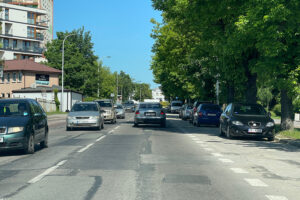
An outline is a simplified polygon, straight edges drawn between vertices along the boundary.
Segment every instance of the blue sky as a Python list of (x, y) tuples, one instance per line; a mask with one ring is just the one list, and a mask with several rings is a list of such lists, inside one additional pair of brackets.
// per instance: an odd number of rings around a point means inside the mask
[(86, 31), (91, 31), (95, 54), (100, 58), (107, 56), (111, 56), (111, 58), (103, 58), (103, 64), (111, 68), (111, 71), (123, 71), (129, 74), (135, 81), (139, 81), (151, 84), (152, 88), (159, 86), (153, 82), (153, 76), (150, 67), (152, 51), (151, 50), (154, 41), (150, 36), (153, 26), (150, 22), (151, 17), (161, 22), (160, 12), (156, 11), (152, 8), (152, 4), (151, 0), (85, 0), (54, 0), (54, 36), (59, 31), (71, 31), (80, 28), (84, 26)]

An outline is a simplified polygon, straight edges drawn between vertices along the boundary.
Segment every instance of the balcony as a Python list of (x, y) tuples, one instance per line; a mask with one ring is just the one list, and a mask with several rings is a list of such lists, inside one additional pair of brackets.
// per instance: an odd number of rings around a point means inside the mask
[(20, 47), (22, 48), (18, 47), (14, 47), (10, 45), (6, 45), (0, 44), (0, 49), (2, 50), (15, 51), (29, 53), (37, 54), (41, 54), (43, 53), (45, 49), (44, 48), (36, 47)]

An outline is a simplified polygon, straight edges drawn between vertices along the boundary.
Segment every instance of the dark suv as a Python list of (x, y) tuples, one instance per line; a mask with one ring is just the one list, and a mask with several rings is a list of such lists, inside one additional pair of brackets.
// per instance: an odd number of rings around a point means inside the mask
[(4, 99), (0, 101), (0, 150), (19, 149), (23, 149), (27, 153), (34, 153), (35, 149), (35, 144), (39, 143), (41, 147), (48, 147), (48, 131), (47, 116), (43, 109), (38, 102), (32, 99)]

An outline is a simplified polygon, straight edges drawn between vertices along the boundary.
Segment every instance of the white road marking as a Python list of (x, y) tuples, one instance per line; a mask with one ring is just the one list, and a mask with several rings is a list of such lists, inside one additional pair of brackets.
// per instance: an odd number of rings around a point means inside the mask
[(196, 141), (196, 143), (201, 144), (205, 143), (202, 141)]
[(96, 140), (97, 142), (105, 138), (107, 136), (102, 136)]
[(204, 150), (209, 151), (215, 151), (213, 149), (209, 148), (204, 148)]
[(223, 155), (219, 153), (212, 153), (213, 156), (218, 157), (223, 157)]
[(245, 179), (245, 181), (249, 183), (251, 186), (256, 187), (268, 187), (268, 185), (260, 180), (258, 179)]
[(90, 143), (92, 144), (89, 144), (85, 147), (79, 150), (78, 153), (82, 153), (83, 152), (89, 148), (93, 145), (94, 145), (94, 143)]
[(120, 126), (118, 126), (114, 128), (114, 130), (118, 129)]
[(229, 159), (221, 158), (219, 158), (220, 161), (224, 163), (233, 163), (233, 161)]
[(46, 176), (55, 170), (59, 167), (63, 165), (67, 160), (64, 160), (58, 163), (58, 164), (54, 166), (49, 168), (39, 175), (27, 182), (31, 184), (35, 183), (39, 181)]
[(112, 130), (107, 133), (110, 134), (114, 132), (114, 130)]
[(241, 174), (246, 174), (249, 172), (245, 170), (240, 168), (232, 168), (230, 169), (236, 173)]
[(266, 195), (266, 197), (270, 200), (287, 200), (289, 199), (284, 196), (278, 196), (270, 195)]
[(193, 138), (197, 137), (193, 135), (188, 135), (189, 137)]

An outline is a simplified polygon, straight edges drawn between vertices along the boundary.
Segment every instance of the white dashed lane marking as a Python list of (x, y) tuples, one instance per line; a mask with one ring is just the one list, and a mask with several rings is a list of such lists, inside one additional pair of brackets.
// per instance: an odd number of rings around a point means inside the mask
[(213, 149), (209, 148), (203, 148), (204, 150), (209, 151), (215, 151)]
[(107, 133), (110, 134), (114, 132), (114, 130), (112, 130)]
[(245, 181), (249, 183), (251, 186), (256, 187), (268, 187), (268, 185), (260, 180), (258, 179), (245, 179)]
[(58, 164), (54, 166), (49, 168), (39, 175), (29, 181), (27, 182), (31, 184), (38, 182), (39, 181), (46, 176), (55, 170), (60, 166), (64, 164), (67, 160), (64, 160), (58, 163)]
[(240, 168), (231, 168), (232, 171), (239, 174), (246, 174), (249, 172), (245, 170)]
[(96, 140), (97, 142), (105, 138), (107, 136), (102, 136)]
[(289, 199), (284, 196), (278, 196), (270, 195), (266, 195), (266, 197), (270, 200), (287, 200)]
[(219, 158), (220, 161), (224, 163), (233, 163), (233, 161), (229, 159), (223, 158)]
[(223, 157), (223, 155), (219, 153), (212, 153), (213, 156), (218, 157)]
[(89, 144), (85, 147), (79, 150), (78, 153), (81, 153), (85, 151), (89, 148), (94, 145), (94, 143), (90, 143), (92, 144)]

